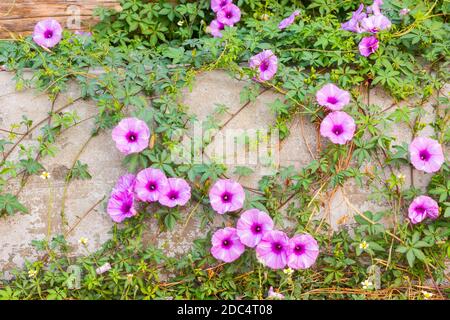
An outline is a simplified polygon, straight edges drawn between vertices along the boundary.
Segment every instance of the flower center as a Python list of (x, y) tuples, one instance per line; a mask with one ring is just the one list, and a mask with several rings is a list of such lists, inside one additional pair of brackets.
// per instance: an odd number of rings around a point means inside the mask
[(226, 3), (229, 1), (224, 0), (222, 2), (221, 0), (220, 6), (223, 7), (228, 4)]
[(179, 195), (179, 193), (177, 191), (173, 190), (169, 192), (168, 195), (167, 195), (170, 200), (174, 200), (178, 199)]
[(232, 243), (232, 241), (228, 239), (224, 239), (222, 243), (222, 245), (224, 248), (228, 248), (231, 247)]
[(331, 96), (327, 98), (327, 102), (334, 105), (335, 104), (339, 101), (338, 100), (336, 97), (332, 96)]
[(263, 232), (262, 231), (262, 226), (258, 224), (256, 224), (252, 226), (252, 232), (256, 234), (259, 233)]
[(277, 242), (278, 243), (274, 243), (272, 246), (272, 250), (276, 253), (280, 253), (283, 249), (283, 245)]
[(121, 208), (121, 211), (125, 214), (129, 213), (132, 207), (132, 203), (131, 202), (127, 202), (123, 204)]
[(227, 19), (231, 19), (233, 17), (233, 13), (231, 11), (227, 11), (229, 12), (226, 12), (225, 16)]
[(260, 69), (263, 73), (265, 71), (269, 68), (269, 64), (268, 61), (264, 60), (260, 65)]
[(126, 136), (127, 141), (133, 143), (137, 141), (138, 136), (137, 133), (133, 132), (129, 132)]
[(153, 182), (149, 182), (147, 186), (147, 189), (151, 191), (155, 191), (157, 189), (157, 185)]
[(231, 202), (233, 196), (232, 194), (228, 192), (224, 192), (221, 197), (221, 198), (224, 203), (228, 203)]
[(332, 127), (332, 132), (337, 136), (341, 135), (344, 131), (342, 125), (334, 125), (333, 129)]
[(298, 255), (302, 254), (304, 252), (304, 248), (301, 244), (297, 244), (294, 249), (294, 252)]
[(427, 161), (429, 160), (431, 155), (428, 151), (429, 150), (425, 149), (421, 151), (420, 150), (419, 156), (422, 161)]
[(53, 37), (53, 31), (48, 29), (48, 31), (47, 29), (44, 33), (44, 37), (47, 39), (49, 39)]
[(415, 211), (420, 214), (424, 214), (426, 210), (424, 207), (420, 206), (419, 206), (415, 208)]

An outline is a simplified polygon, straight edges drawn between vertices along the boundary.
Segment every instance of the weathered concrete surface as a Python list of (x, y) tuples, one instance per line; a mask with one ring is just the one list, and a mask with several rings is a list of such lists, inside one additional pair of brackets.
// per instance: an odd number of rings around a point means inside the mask
[[(55, 158), (44, 157), (43, 163), (52, 176), (48, 182), (33, 176), (19, 197), (31, 211), (28, 215), (17, 215), (0, 218), (0, 270), (6, 270), (22, 264), (24, 259), (37, 257), (30, 244), (31, 240), (47, 238), (49, 223), (52, 236), (70, 230), (68, 238), (73, 247), (73, 254), (81, 254), (85, 252), (78, 244), (79, 237), (89, 238), (89, 251), (97, 249), (108, 238), (112, 223), (105, 211), (105, 200), (90, 210), (95, 204), (108, 195), (117, 178), (126, 171), (121, 165), (123, 157), (116, 149), (108, 131), (91, 140), (80, 157), (81, 162), (88, 164), (93, 180), (71, 182), (68, 187), (65, 211), (69, 227), (64, 228), (60, 216), (65, 174), (72, 165), (82, 147), (89, 138), (93, 120), (87, 120), (69, 129), (59, 137), (57, 144), (59, 151)], [(240, 100), (240, 92), (249, 82), (236, 80), (220, 70), (199, 75), (192, 91), (186, 90), (182, 102), (197, 116), (199, 123), (206, 121), (220, 103), (229, 108), (226, 113), (215, 116), (222, 133), (231, 130), (265, 129), (274, 124), (275, 117), (266, 105), (282, 97), (270, 91), (266, 91), (253, 102), (244, 107)], [(217, 227), (231, 222), (227, 215), (216, 217), (212, 226), (201, 228), (195, 205), (191, 204), (182, 211), (183, 218), (171, 232), (160, 232), (156, 221), (152, 218), (146, 219), (147, 229), (143, 239), (148, 243), (156, 244), (170, 256), (179, 256), (187, 252), (195, 239), (202, 237)], [(324, 218), (335, 229), (352, 222), (356, 207), (360, 212), (382, 210), (386, 206), (369, 199), (370, 189), (360, 188), (351, 181), (342, 188), (332, 191), (323, 190), (316, 198), (322, 202), (321, 210), (315, 214), (317, 219)], [(51, 107), (50, 101), (44, 96), (40, 96), (31, 90), (15, 93), (11, 74), (0, 72), (0, 129), (8, 129), (11, 123), (19, 122), (24, 114), (37, 121), (45, 118)], [(297, 169), (307, 166), (317, 155), (318, 129), (307, 119), (296, 118), (290, 125), (291, 135), (276, 146), (279, 152), (279, 165), (284, 166), (292, 165)], [(255, 188), (260, 177), (265, 173), (262, 163), (250, 164), (238, 164), (253, 167), (256, 173), (249, 177), (236, 177), (232, 164), (226, 175), (238, 180), (250, 189)], [(79, 101), (66, 110), (76, 110), (81, 119), (87, 119), (96, 114), (96, 106), (88, 101)], [(388, 107), (392, 102), (381, 90), (376, 89), (371, 92), (370, 102)], [(58, 99), (56, 109), (79, 95), (78, 89), (72, 85), (68, 93)], [(409, 128), (396, 126), (394, 134), (400, 141), (410, 142), (411, 136)], [(430, 176), (413, 171), (415, 187), (423, 187), (428, 183)], [(221, 142), (218, 135), (204, 151), (207, 156), (214, 157), (214, 150)], [(406, 177), (405, 186), (409, 186), (411, 171), (406, 167), (402, 171)], [(34, 144), (38, 131), (24, 141), (26, 145)], [(256, 151), (249, 146), (246, 155), (249, 159), (255, 155)], [(17, 180), (10, 190), (17, 191)], [(226, 151), (227, 156), (235, 153)]]

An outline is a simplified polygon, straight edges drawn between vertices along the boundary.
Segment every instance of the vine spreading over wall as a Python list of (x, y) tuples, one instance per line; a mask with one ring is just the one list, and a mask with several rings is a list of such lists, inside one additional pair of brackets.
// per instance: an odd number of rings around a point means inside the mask
[[(436, 149), (446, 150), (450, 140), (448, 99), (444, 86), (448, 79), (448, 4), (444, 1), (377, 1), (370, 3), (325, 0), (297, 1), (248, 0), (228, 1), (222, 9), (217, 1), (181, 1), (177, 4), (132, 0), (122, 2), (122, 12), (100, 9), (96, 12), (102, 21), (88, 34), (72, 34), (50, 21), (39, 23), (33, 36), (0, 42), (0, 62), (9, 71), (15, 72), (16, 89), (33, 87), (49, 95), (54, 102), (72, 80), (80, 86), (80, 96), (56, 111), (53, 105), (48, 117), (36, 123), (27, 118), (0, 131), (0, 212), (2, 217), (28, 210), (18, 199), (31, 174), (51, 179), (40, 161), (42, 157), (57, 156), (55, 142), (60, 134), (83, 121), (75, 112), (64, 110), (80, 99), (91, 99), (98, 107), (92, 137), (104, 130), (117, 129), (126, 117), (141, 128), (135, 132), (144, 135), (145, 147), (132, 150), (120, 138), (122, 131), (113, 136), (124, 155), (124, 171), (136, 174), (147, 168), (157, 169), (165, 178), (182, 180), (199, 217), (209, 232), (207, 238), (195, 240), (189, 254), (178, 259), (166, 257), (161, 249), (142, 243), (151, 195), (141, 195), (142, 204), (128, 207), (127, 215), (117, 219), (117, 209), (112, 217), (124, 227), (113, 227), (113, 237), (99, 250), (84, 257), (71, 258), (65, 236), (71, 231), (61, 211), (66, 233), (47, 240), (34, 241), (33, 245), (42, 252), (41, 258), (14, 272), (14, 279), (0, 283), (0, 297), (7, 299), (151, 299), (188, 298), (252, 299), (275, 298), (304, 299), (342, 298), (359, 299), (440, 299), (448, 297), (448, 276), (444, 273), (449, 254), (450, 168)], [(173, 137), (189, 128), (195, 120), (180, 102), (182, 89), (192, 86), (198, 73), (224, 68), (238, 78), (252, 79), (240, 95), (244, 106), (266, 90), (272, 90), (284, 96), (268, 107), (276, 116), (275, 127), (283, 140), (289, 136), (289, 123), (299, 115), (305, 116), (321, 130), (322, 140), (319, 155), (303, 169), (280, 168), (275, 175), (261, 178), (258, 190), (237, 190), (236, 195), (245, 194), (245, 201), (232, 210), (212, 202), (211, 188), (223, 189), (226, 167), (221, 163), (174, 164), (169, 155), (180, 144)], [(227, 226), (239, 224), (243, 211), (251, 209), (267, 212), (264, 226), (272, 224), (291, 236), (308, 234), (320, 250), (304, 264), (270, 264), (252, 250), (240, 250), (245, 246), (257, 245), (254, 238), (243, 240), (237, 257), (224, 258), (223, 252), (210, 249), (216, 238), (240, 241), (234, 230), (224, 229), (227, 238), (209, 227), (216, 213), (226, 213)], [(356, 212), (352, 230), (342, 227), (334, 234), (322, 220), (311, 219), (321, 206), (318, 195), (323, 192), (334, 192), (352, 179), (361, 187), (369, 187), (375, 200), (388, 204), (389, 210), (360, 212), (351, 202), (346, 203)], [(150, 213), (159, 219), (162, 230), (173, 228), (184, 215), (169, 196)], [(407, 184), (397, 170), (402, 166), (431, 173), (433, 178), (425, 191)], [(396, 103), (385, 109), (369, 101), (370, 89), (380, 85), (395, 98)], [(386, 129), (401, 123), (408, 124), (414, 139), (410, 144), (396, 144)], [(423, 141), (425, 104), (435, 96), (432, 140)], [(66, 187), (73, 179), (91, 179), (88, 166), (77, 160), (67, 174)], [(66, 268), (75, 263), (83, 267), (81, 288), (72, 291), (67, 284), (75, 280)], [(22, 140), (41, 127), (37, 146), (25, 147)], [(22, 183), (17, 194), (7, 192), (10, 181), (19, 178)], [(209, 117), (206, 126), (212, 128), (220, 127), (215, 117)], [(236, 173), (243, 176), (253, 173), (242, 166)], [(126, 131), (124, 136), (132, 142), (139, 137)], [(17, 148), (21, 151), (18, 161), (10, 159)], [(285, 218), (295, 223), (293, 227), (284, 227)], [(394, 221), (389, 227), (381, 222), (386, 218)], [(31, 79), (23, 76), (28, 69), (34, 73)], [(88, 239), (82, 238), (79, 244), (86, 245)], [(370, 162), (378, 166), (366, 169)]]

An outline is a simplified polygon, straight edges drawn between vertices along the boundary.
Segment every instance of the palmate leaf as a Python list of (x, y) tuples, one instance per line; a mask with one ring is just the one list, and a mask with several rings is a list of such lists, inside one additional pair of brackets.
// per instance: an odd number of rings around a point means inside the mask
[(13, 195), (8, 193), (9, 194), (0, 195), (0, 213), (7, 213), (8, 215), (12, 215), (17, 212), (28, 213), (28, 209), (19, 202), (16, 196)]
[(33, 159), (28, 159), (26, 160), (20, 160), (20, 163), (24, 170), (29, 174), (36, 174), (43, 170), (44, 169), (42, 165), (40, 163)]

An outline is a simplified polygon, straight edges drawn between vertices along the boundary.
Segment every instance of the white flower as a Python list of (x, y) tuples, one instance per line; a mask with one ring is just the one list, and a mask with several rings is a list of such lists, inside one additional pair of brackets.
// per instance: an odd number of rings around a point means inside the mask
[(177, 25), (180, 26), (180, 27), (184, 25), (184, 21), (183, 20), (179, 20), (181, 21), (178, 21)]
[(287, 275), (292, 275), (294, 272), (294, 270), (290, 268), (286, 268), (283, 270), (283, 274), (284, 273)]
[(127, 281), (130, 282), (131, 282), (133, 278), (133, 274), (127, 274)]
[(366, 250), (369, 246), (369, 245), (365, 240), (363, 241), (359, 244), (359, 248), (363, 250)]
[(79, 244), (86, 246), (88, 243), (88, 238), (84, 237), (81, 237), (78, 241)]
[(36, 277), (37, 273), (38, 273), (37, 270), (33, 269), (30, 269), (28, 272), (28, 276), (29, 278), (33, 278)]
[(368, 280), (363, 281), (361, 284), (363, 288), (363, 289), (368, 290), (366, 289), (371, 289), (373, 285), (373, 284), (370, 280), (366, 279)]
[(423, 290), (422, 293), (424, 297), (425, 300), (428, 300), (432, 298), (433, 294), (434, 293), (428, 292)]
[(40, 176), (41, 179), (46, 180), (50, 179), (51, 177), (50, 173), (46, 171), (44, 171)]

